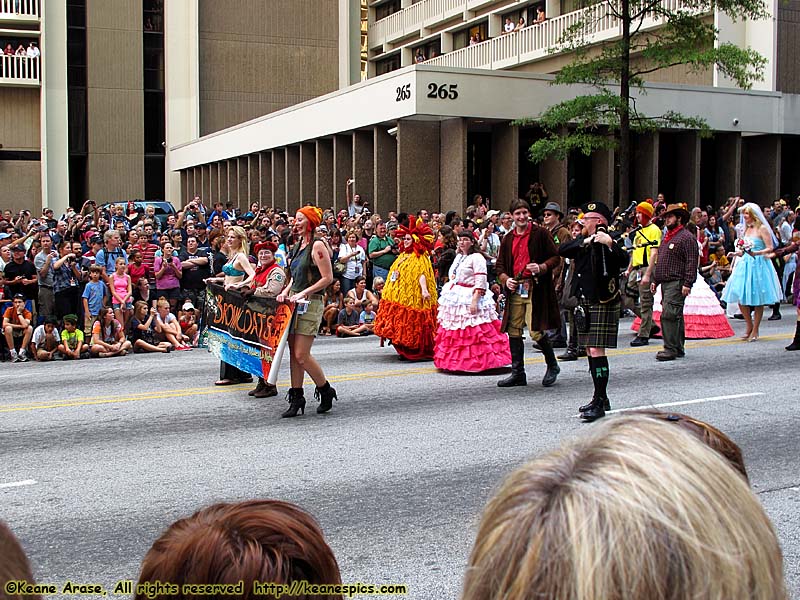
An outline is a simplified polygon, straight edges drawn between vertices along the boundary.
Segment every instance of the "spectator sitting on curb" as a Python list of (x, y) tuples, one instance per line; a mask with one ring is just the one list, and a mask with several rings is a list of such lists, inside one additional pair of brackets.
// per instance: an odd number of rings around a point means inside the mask
[(337, 337), (344, 337), (359, 336), (360, 334), (353, 331), (359, 327), (359, 313), (355, 309), (355, 301), (350, 295), (344, 298), (344, 304), (345, 308), (339, 311), (337, 322), (336, 333)]
[[(27, 362), (28, 358), (26, 349), (29, 345), (33, 330), (31, 325), (32, 315), (25, 307), (25, 295), (18, 293), (13, 296), (12, 306), (6, 309), (3, 316), (3, 327), (5, 339), (9, 350), (12, 362)], [(22, 339), (20, 346), (19, 354), (15, 349), (15, 338)]]
[(50, 316), (45, 318), (44, 323), (36, 328), (33, 333), (30, 347), (31, 353), (37, 361), (42, 362), (53, 360), (61, 341), (60, 335), (57, 326), (58, 322), (55, 317)]
[(58, 350), (64, 360), (88, 358), (89, 346), (84, 343), (84, 335), (83, 331), (77, 328), (78, 318), (75, 314), (70, 314), (64, 316), (64, 329), (61, 333), (61, 342), (58, 346)]

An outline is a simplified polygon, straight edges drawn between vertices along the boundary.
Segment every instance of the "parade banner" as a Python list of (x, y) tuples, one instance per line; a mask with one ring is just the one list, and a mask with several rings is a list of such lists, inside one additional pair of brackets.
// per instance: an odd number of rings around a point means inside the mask
[(234, 290), (225, 290), (221, 285), (209, 284), (206, 290), (205, 321), (208, 327), (208, 346), (210, 351), (221, 360), (255, 376), (268, 378), (273, 364), (275, 368), (270, 379), (276, 379), (282, 352), (277, 351), (285, 346), (293, 311), (292, 305), (285, 303), (279, 303), (274, 299), (245, 296)]

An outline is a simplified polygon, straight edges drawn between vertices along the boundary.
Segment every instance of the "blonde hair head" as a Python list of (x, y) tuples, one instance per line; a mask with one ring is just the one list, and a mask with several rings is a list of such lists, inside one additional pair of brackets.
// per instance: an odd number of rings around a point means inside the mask
[[(228, 233), (233, 232), (240, 242), (240, 249), (237, 251), (249, 255), (249, 244), (246, 231), (240, 226), (232, 226), (228, 229)], [(237, 252), (231, 249), (230, 252), (231, 252), (230, 257)]]
[(781, 551), (772, 525), (744, 479), (719, 455), (683, 429), (647, 416), (631, 415), (608, 419), (592, 428), (587, 435), (516, 470), (503, 483), (484, 511), (464, 582), (463, 600), (526, 600), (533, 598), (592, 600), (623, 598), (630, 600), (658, 600), (744, 598), (752, 600), (782, 600), (788, 597), (783, 580)]

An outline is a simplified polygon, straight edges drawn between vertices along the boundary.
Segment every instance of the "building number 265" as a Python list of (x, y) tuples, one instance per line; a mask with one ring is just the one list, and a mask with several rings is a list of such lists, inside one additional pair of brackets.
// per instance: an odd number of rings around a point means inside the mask
[(411, 84), (407, 84), (396, 88), (396, 102), (400, 102), (411, 98)]
[(427, 97), (429, 98), (446, 100), (447, 99), (454, 100), (458, 98), (457, 84), (444, 84), (428, 83), (428, 92)]

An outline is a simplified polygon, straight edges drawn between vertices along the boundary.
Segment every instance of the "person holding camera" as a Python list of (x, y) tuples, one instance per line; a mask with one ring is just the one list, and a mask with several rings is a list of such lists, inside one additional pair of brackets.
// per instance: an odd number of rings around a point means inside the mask
[(35, 256), (33, 261), (37, 271), (38, 277), (38, 285), (37, 312), (40, 317), (45, 318), (50, 317), (55, 315), (55, 300), (53, 288), (53, 274), (52, 265), (58, 258), (58, 253), (54, 250), (52, 238), (44, 231), (39, 237), (41, 248), (40, 252)]
[(75, 254), (71, 251), (72, 243), (64, 240), (59, 246), (60, 258), (52, 264), (54, 301), (55, 305), (55, 315), (59, 320), (70, 314), (78, 314), (80, 307), (81, 290), (80, 285), (82, 273)]
[(620, 313), (620, 292), (618, 284), (619, 275), (628, 265), (628, 256), (621, 243), (617, 242), (606, 232), (612, 217), (611, 212), (604, 203), (594, 202), (583, 205), (583, 230), (579, 236), (562, 244), (559, 249), (560, 256), (571, 260), (574, 270), (570, 295), (578, 299), (578, 305), (573, 311), (579, 338), (579, 344), (586, 347), (594, 389), (591, 402), (578, 408), (584, 421), (593, 421), (604, 416), (611, 406), (606, 392), (609, 379), (609, 364), (606, 355), (606, 348), (616, 348)]
[(157, 297), (162, 297), (168, 300), (170, 305), (170, 309), (174, 314), (180, 294), (180, 283), (182, 275), (182, 264), (180, 260), (174, 253), (174, 248), (172, 242), (165, 242), (162, 248), (162, 256), (156, 256), (154, 260), (154, 270), (156, 282)]

